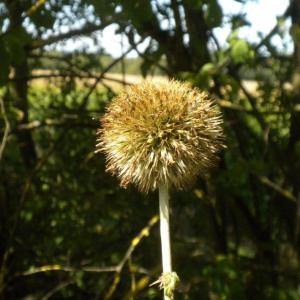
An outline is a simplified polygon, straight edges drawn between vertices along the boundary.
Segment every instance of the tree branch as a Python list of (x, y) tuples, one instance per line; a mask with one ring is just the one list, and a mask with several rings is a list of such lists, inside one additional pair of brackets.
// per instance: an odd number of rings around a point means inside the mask
[(26, 12), (26, 15), (29, 16), (30, 16), (36, 12), (39, 8), (45, 4), (46, 0), (37, 0), (39, 1), (35, 1), (37, 2), (31, 6)]
[(36, 267), (27, 271), (22, 272), (15, 274), (14, 278), (15, 277), (25, 276), (29, 276), (40, 273), (55, 271), (74, 272), (79, 271), (100, 273), (109, 272), (115, 272), (115, 274), (113, 282), (105, 296), (105, 299), (111, 299), (112, 296), (120, 280), (120, 275), (126, 263), (130, 258), (136, 247), (140, 244), (141, 240), (149, 235), (149, 232), (153, 227), (159, 220), (159, 216), (156, 214), (149, 220), (147, 224), (131, 241), (130, 245), (127, 250), (120, 262), (116, 266), (100, 267), (91, 266), (89, 267), (79, 267), (65, 266), (57, 264), (51, 265), (45, 265), (40, 267)]
[(7, 143), (8, 138), (10, 130), (10, 124), (8, 119), (6, 113), (4, 102), (2, 98), (0, 98), (0, 108), (4, 122), (4, 131), (2, 139), (0, 146), (0, 162), (3, 156), (4, 150)]
[(106, 22), (108, 23), (103, 23), (99, 25), (91, 24), (85, 25), (85, 27), (78, 29), (70, 30), (69, 32), (58, 35), (51, 36), (46, 39), (41, 39), (33, 41), (33, 42), (26, 47), (30, 50), (38, 49), (51, 44), (56, 43), (63, 40), (69, 39), (75, 36), (86, 35), (90, 34), (96, 31), (104, 29), (106, 26), (110, 25), (111, 22)]
[(60, 290), (69, 285), (74, 284), (75, 284), (75, 281), (73, 279), (69, 279), (69, 280), (64, 281), (60, 283), (52, 289), (45, 294), (41, 299), (42, 300), (47, 300), (49, 299)]
[(273, 182), (268, 178), (265, 176), (259, 176), (256, 178), (258, 178), (260, 182), (276, 191), (276, 192), (280, 194), (285, 198), (294, 202), (298, 201), (297, 200), (297, 198), (287, 190), (284, 189), (280, 186)]
[[(79, 120), (78, 116), (74, 116), (74, 118), (71, 118), (65, 117), (61, 119), (53, 119), (47, 118), (41, 121), (37, 120), (24, 124), (19, 125), (16, 129), (18, 131), (34, 130), (42, 127), (49, 126), (63, 127), (64, 126), (75, 127), (79, 127), (96, 128), (98, 124), (95, 124), (95, 122), (87, 121), (86, 122)], [(14, 131), (10, 132), (14, 134)]]
[[(277, 22), (276, 24), (266, 36), (255, 46), (255, 52), (257, 52), (259, 48), (260, 48), (276, 34), (278, 33), (279, 26)], [(288, 18), (290, 16), (291, 10), (291, 3), (290, 3), (286, 10), (283, 14), (282, 16), (285, 18)]]
[(20, 223), (20, 214), (23, 208), (25, 202), (28, 196), (28, 194), (32, 185), (33, 180), (37, 173), (47, 161), (49, 157), (59, 144), (60, 143), (62, 138), (65, 136), (66, 132), (63, 132), (55, 142), (45, 154), (37, 163), (31, 174), (28, 176), (23, 186), (20, 198), (17, 209), (16, 209), (14, 218), (12, 223), (10, 232), (8, 234), (8, 240), (6, 250), (4, 254), (3, 259), (2, 265), (0, 269), (0, 272), (4, 272), (4, 270), (6, 267), (7, 262), (11, 253), (12, 246), (17, 229)]
[[(130, 52), (135, 48), (131, 47), (126, 51), (119, 57), (110, 63), (95, 79), (95, 81), (92, 85), (87, 93), (84, 97), (82, 101), (81, 108), (84, 108), (86, 105), (89, 98), (91, 94), (97, 86), (99, 82), (103, 79), (107, 79), (107, 76), (104, 75), (115, 65), (119, 62)], [(121, 80), (121, 83), (125, 85), (128, 84), (123, 80)]]

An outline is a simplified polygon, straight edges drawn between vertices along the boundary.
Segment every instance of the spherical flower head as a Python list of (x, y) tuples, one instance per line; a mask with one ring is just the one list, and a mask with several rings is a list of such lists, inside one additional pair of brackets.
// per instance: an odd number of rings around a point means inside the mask
[(179, 81), (173, 80), (162, 80), (160, 81), (145, 81), (140, 84), (131, 86), (112, 100), (101, 120), (102, 127), (97, 132), (98, 138), (97, 151), (102, 151), (106, 154), (107, 164), (107, 171), (119, 177), (121, 186), (125, 187), (131, 183), (136, 184), (140, 191), (146, 192), (157, 189), (160, 185), (164, 184), (177, 189), (181, 189), (188, 185), (196, 178), (199, 173), (206, 173), (210, 167), (214, 165), (217, 160), (218, 151), (223, 147), (223, 120), (213, 101), (209, 98), (208, 94)]

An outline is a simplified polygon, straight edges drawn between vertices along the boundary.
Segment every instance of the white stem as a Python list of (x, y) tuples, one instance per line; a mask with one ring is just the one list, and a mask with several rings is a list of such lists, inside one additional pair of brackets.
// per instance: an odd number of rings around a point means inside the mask
[(169, 195), (168, 186), (164, 184), (163, 184), (159, 186), (159, 200), (160, 222), (160, 229), (161, 243), (162, 255), (163, 273), (170, 272), (172, 272), (171, 257), (170, 235), (169, 222)]

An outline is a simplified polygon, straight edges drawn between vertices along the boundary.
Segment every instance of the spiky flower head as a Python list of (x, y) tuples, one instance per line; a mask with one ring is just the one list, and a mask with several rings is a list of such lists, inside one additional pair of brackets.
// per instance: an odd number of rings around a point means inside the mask
[(98, 130), (97, 148), (96, 152), (102, 151), (106, 154), (107, 164), (107, 170), (119, 177), (121, 186), (126, 187), (129, 183), (133, 183), (142, 191), (146, 192), (157, 189), (163, 183), (181, 190), (196, 178), (199, 173), (205, 173), (217, 161), (217, 153), (223, 145), (223, 132), (222, 127), (223, 123), (220, 113), (208, 94), (179, 81), (173, 80), (163, 80), (161, 81), (146, 81), (137, 85), (133, 85), (113, 99), (101, 120), (102, 128)]

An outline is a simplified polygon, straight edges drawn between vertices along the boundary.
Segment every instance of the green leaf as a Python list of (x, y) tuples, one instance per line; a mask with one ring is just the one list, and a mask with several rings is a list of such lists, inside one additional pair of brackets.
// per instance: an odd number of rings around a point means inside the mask
[(252, 55), (252, 53), (251, 48), (250, 48), (248, 43), (244, 40), (238, 40), (234, 42), (231, 43), (233, 44), (230, 53), (231, 57), (234, 63), (242, 63), (249, 59)]
[(215, 73), (216, 67), (213, 63), (206, 63), (206, 65), (205, 63), (201, 69), (201, 74), (206, 75), (211, 75)]

